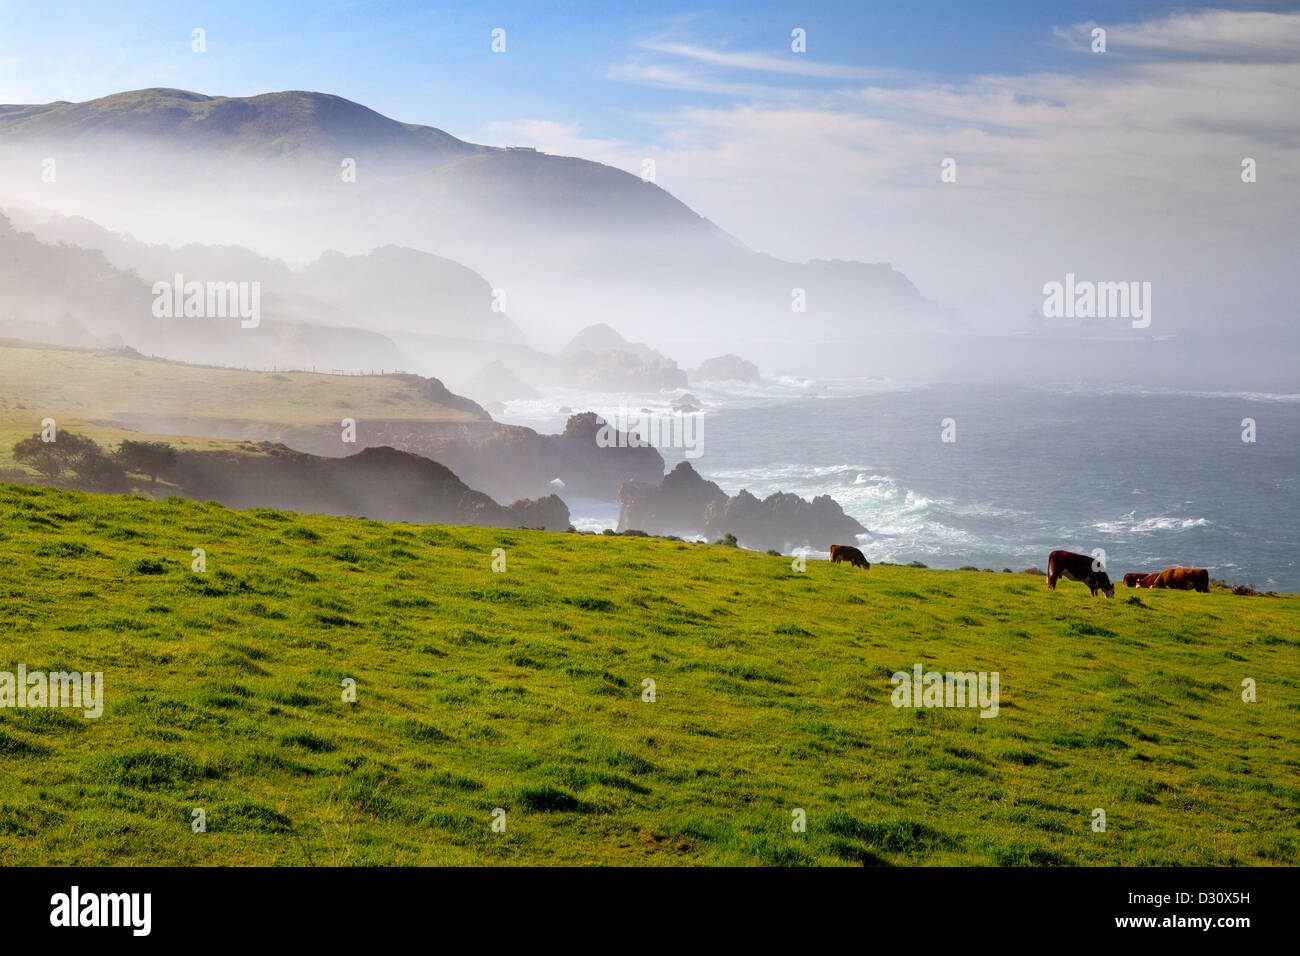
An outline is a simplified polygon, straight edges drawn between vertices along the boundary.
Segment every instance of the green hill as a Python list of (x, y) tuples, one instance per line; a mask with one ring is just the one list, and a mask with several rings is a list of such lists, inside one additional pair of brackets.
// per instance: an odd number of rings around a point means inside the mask
[(153, 88), (120, 93), (80, 103), (58, 102), (44, 104), (0, 106), (0, 142), (16, 139), (51, 139), (69, 142), (97, 142), (103, 136), (129, 136), (227, 151), (232, 153), (293, 160), (318, 153), (345, 154), (363, 140), (374, 148), (407, 150), (421, 154), (427, 163), (442, 162), (484, 150), (431, 127), (396, 122), (363, 106), (334, 95), (303, 91), (273, 92), (250, 97), (215, 97), (177, 89)]
[[(0, 670), (103, 672), (104, 715), (94, 720), (68, 709), (0, 709), (0, 864), (1079, 864), (1293, 864), (1300, 862), (1295, 826), (1300, 762), (1300, 599), (1134, 591), (1107, 602), (1068, 582), (1049, 593), (1038, 576), (811, 563), (795, 574), (789, 558), (666, 540), (394, 524), (0, 485), (0, 626), (6, 642)], [(1000, 712), (990, 720), (974, 710), (891, 707), (891, 673), (924, 669), (1000, 673)], [(1242, 703), (1242, 679), (1258, 681), (1258, 703)], [(192, 548), (206, 549), (206, 572), (191, 571)], [(1092, 809), (1105, 809), (1106, 832), (1092, 832)], [(191, 832), (194, 809), (205, 811), (207, 832)], [(807, 832), (792, 832), (794, 809), (806, 811)], [(505, 572), (491, 571), (494, 548), (505, 549)], [(494, 809), (505, 809), (506, 832), (492, 831)], [(643, 680), (655, 680), (656, 701), (642, 701)], [(345, 679), (356, 680), (356, 702), (343, 701)]]
[[(100, 351), (0, 340), (0, 467), (13, 464), (10, 455), (13, 442), (40, 432), (43, 418), (54, 417), (60, 429), (87, 434), (102, 443), (162, 437), (182, 448), (235, 448), (238, 442), (190, 437), (193, 433), (234, 435), (251, 423), (285, 433), (308, 428), (338, 432), (341, 419), (429, 422), (490, 422), (490, 416), (472, 401), (450, 393), (436, 380), (410, 375), (345, 376), (320, 373), (252, 371), (153, 359), (124, 352)], [(175, 427), (155, 433), (138, 425), (167, 418)]]

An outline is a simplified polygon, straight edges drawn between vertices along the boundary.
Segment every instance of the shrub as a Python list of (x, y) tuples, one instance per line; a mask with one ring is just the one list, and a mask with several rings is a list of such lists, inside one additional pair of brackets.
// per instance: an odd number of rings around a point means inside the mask
[(125, 473), (119, 464), (106, 456), (100, 446), (91, 438), (69, 431), (56, 433), (55, 441), (43, 442), (39, 433), (16, 443), (12, 452), (14, 460), (32, 467), (53, 483), (58, 483), (66, 472), (71, 472), (87, 490), (117, 492), (126, 490)]
[(120, 442), (114, 458), (121, 467), (129, 471), (149, 475), (152, 485), (156, 485), (158, 475), (173, 468), (177, 461), (177, 452), (169, 443), (158, 441), (145, 442), (124, 440)]

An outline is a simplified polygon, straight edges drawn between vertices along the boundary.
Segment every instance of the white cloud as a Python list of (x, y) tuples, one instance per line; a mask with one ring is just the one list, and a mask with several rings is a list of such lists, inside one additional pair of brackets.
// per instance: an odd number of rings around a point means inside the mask
[(659, 63), (650, 64), (630, 61), (611, 66), (606, 74), (609, 79), (663, 89), (754, 99), (786, 99), (798, 92), (788, 90), (778, 86), (753, 83), (718, 80), (688, 66)]
[(1107, 30), (1107, 53), (1140, 53), (1185, 59), (1265, 62), (1294, 62), (1300, 59), (1300, 19), (1295, 14), (1252, 11), (1212, 10), (1174, 14), (1161, 19), (1134, 23), (1100, 24), (1092, 21), (1058, 29), (1054, 33), (1075, 49), (1090, 51), (1092, 29), (1100, 25)]
[[(1212, 310), (1238, 293), (1297, 284), (1286, 257), (1300, 210), (1300, 73), (1282, 57), (1300, 35), (1300, 14), (1191, 13), (1109, 29), (1110, 44), (1169, 54), (1142, 59), (1098, 56), (1085, 70), (1024, 75), (989, 75), (953, 85), (919, 80), (903, 86), (845, 82), (834, 89), (800, 87), (784, 64), (767, 55), (707, 51), (695, 46), (657, 41), (644, 47), (674, 60), (619, 68), (619, 79), (688, 91), (728, 94), (732, 102), (712, 107), (688, 106), (658, 117), (658, 141), (606, 150), (625, 169), (633, 156), (655, 155), (660, 184), (754, 248), (795, 260), (818, 256), (892, 261), (930, 294), (957, 307), (981, 299), (1019, 321), (1045, 281), (1066, 271), (1154, 281), (1168, 308)], [(1239, 163), (1248, 155), (1259, 162), (1260, 182), (1242, 184)], [(939, 183), (939, 162), (946, 156), (958, 160), (958, 183)], [(732, 77), (736, 72), (778, 74), (776, 81), (754, 84)], [(867, 75), (853, 68), (826, 68), (816, 76)], [(581, 143), (580, 130), (569, 129), (568, 142)]]
[(691, 44), (660, 41), (645, 41), (638, 45), (643, 49), (714, 66), (803, 77), (865, 81), (905, 75), (903, 71), (874, 69), (850, 65), (828, 63), (792, 52), (782, 56), (744, 51), (719, 51)]

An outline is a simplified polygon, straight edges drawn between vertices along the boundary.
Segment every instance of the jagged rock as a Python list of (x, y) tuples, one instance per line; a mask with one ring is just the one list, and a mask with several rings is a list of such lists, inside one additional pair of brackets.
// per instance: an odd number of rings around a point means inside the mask
[(518, 500), (507, 506), (506, 511), (518, 521), (518, 526), (528, 528), (540, 528), (553, 531), (565, 531), (570, 525), (570, 512), (568, 507), (557, 495), (553, 494), (537, 500), (524, 499)]
[(604, 350), (599, 352), (583, 351), (564, 359), (568, 379), (574, 387), (594, 390), (624, 392), (668, 390), (687, 386), (687, 374), (670, 359), (662, 357), (647, 359), (622, 350)]
[(818, 496), (810, 502), (792, 493), (774, 493), (761, 501), (743, 489), (738, 495), (721, 504), (714, 502), (704, 514), (704, 534), (711, 540), (729, 532), (735, 534), (742, 546), (763, 550), (770, 548), (814, 547), (824, 551), (830, 543), (855, 537), (867, 531), (859, 522), (844, 513), (840, 505), (828, 496)]
[(760, 380), (759, 370), (756, 365), (733, 354), (706, 359), (690, 376), (691, 382), (721, 382), (732, 381), (756, 385)]
[(727, 496), (718, 485), (701, 477), (687, 461), (682, 461), (658, 483), (628, 482), (620, 488), (618, 498), (620, 509), (618, 529), (637, 528), (653, 533), (663, 533), (673, 531), (700, 531), (703, 527), (703, 518), (710, 506), (727, 501)]
[(619, 351), (630, 353), (644, 360), (663, 359), (662, 353), (643, 343), (629, 341), (606, 323), (598, 323), (586, 327), (579, 331), (560, 353), (561, 358), (569, 358), (584, 352)]
[(702, 478), (687, 461), (680, 462), (659, 484), (627, 482), (619, 490), (619, 530), (638, 528), (654, 534), (676, 531), (700, 532), (711, 541), (733, 534), (743, 547), (761, 550), (809, 546), (824, 549), (833, 541), (850, 539), (868, 530), (851, 517), (830, 496), (819, 496), (810, 502), (790, 493), (774, 493), (761, 501), (745, 489), (730, 499), (717, 484)]
[(212, 499), (234, 508), (259, 507), (342, 515), (363, 514), (375, 520), (505, 527), (540, 527), (561, 532), (569, 526), (568, 506), (553, 494), (539, 501), (517, 501), (505, 508), (487, 495), (468, 486), (443, 464), (389, 447), (372, 447), (345, 458), (328, 458), (295, 451), (279, 444), (263, 443), (255, 446), (256, 453), (180, 450), (176, 466), (167, 476), (181, 487), (185, 496), (202, 500)]
[(628, 341), (608, 325), (601, 323), (582, 329), (560, 353), (559, 360), (569, 384), (588, 389), (614, 391), (654, 391), (685, 387), (688, 376), (675, 362), (656, 350), (642, 343)]

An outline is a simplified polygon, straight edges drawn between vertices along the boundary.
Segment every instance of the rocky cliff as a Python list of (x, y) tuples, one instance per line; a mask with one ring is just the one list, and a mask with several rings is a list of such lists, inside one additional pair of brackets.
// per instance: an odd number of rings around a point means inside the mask
[(175, 468), (167, 474), (190, 498), (215, 500), (234, 508), (262, 507), (331, 514), (364, 516), (375, 520), (533, 528), (562, 531), (569, 527), (570, 517), (566, 504), (553, 494), (539, 500), (521, 500), (503, 507), (488, 495), (473, 489), (442, 464), (391, 448), (368, 448), (347, 458), (328, 458), (291, 450), (282, 445), (263, 443), (238, 452), (180, 451)]
[(825, 550), (833, 543), (854, 543), (855, 536), (868, 530), (851, 517), (830, 496), (820, 496), (810, 501), (789, 493), (775, 493), (762, 500), (745, 490), (730, 498), (717, 484), (701, 477), (688, 462), (683, 461), (659, 483), (627, 482), (619, 489), (619, 531), (634, 529), (655, 533), (703, 533), (710, 541), (733, 533), (741, 546), (760, 550), (775, 549), (786, 551), (802, 546)]

